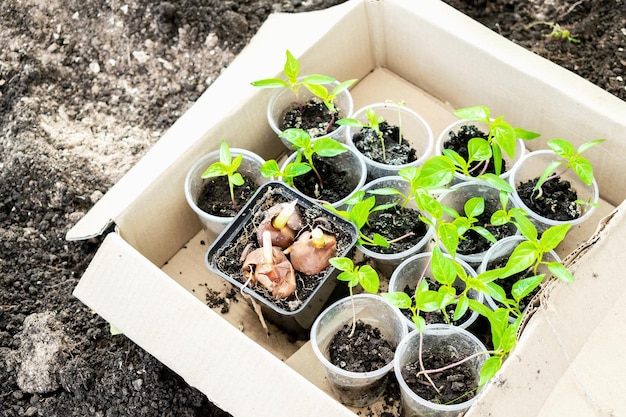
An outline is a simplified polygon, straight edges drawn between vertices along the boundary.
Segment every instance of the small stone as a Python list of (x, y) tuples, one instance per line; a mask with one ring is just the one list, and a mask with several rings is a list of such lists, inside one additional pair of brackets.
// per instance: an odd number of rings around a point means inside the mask
[(140, 391), (142, 387), (143, 383), (143, 380), (141, 379), (137, 379), (132, 382), (132, 384), (133, 388), (137, 391)]

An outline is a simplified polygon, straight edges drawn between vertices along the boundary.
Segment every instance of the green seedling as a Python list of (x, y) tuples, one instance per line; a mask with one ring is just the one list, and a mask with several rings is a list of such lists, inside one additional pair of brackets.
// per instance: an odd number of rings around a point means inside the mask
[(561, 27), (558, 23), (553, 22), (541, 21), (537, 21), (539, 22), (534, 22), (526, 26), (527, 30), (536, 25), (544, 25), (549, 27), (553, 30), (547, 36), (552, 38), (565, 40), (569, 43), (577, 44), (581, 42), (580, 40), (572, 36), (570, 31)]
[(241, 163), (243, 158), (242, 154), (237, 155), (234, 159), (231, 156), (230, 148), (226, 142), (222, 140), (220, 150), (220, 160), (214, 163), (205, 170), (205, 172), (200, 176), (205, 179), (214, 177), (227, 176), (231, 199), (234, 208), (237, 212), (239, 209), (234, 196), (234, 187), (244, 185), (244, 180), (241, 174), (237, 171)]
[(359, 285), (367, 292), (374, 294), (378, 292), (380, 281), (378, 274), (375, 269), (368, 265), (356, 266), (350, 258), (342, 257), (334, 257), (329, 260), (330, 264), (342, 272), (337, 277), (338, 280), (346, 282), (349, 288), (349, 293), (352, 301), (353, 313), (352, 329), (349, 337), (353, 336), (356, 326), (356, 313), (353, 298), (353, 289)]
[(283, 68), (283, 74), (285, 78), (268, 78), (255, 81), (251, 83), (253, 86), (261, 88), (289, 88), (294, 94), (297, 102), (299, 102), (299, 91), (302, 86), (329, 84), (336, 82), (336, 81), (333, 77), (317, 74), (312, 74), (299, 78), (300, 70), (300, 65), (298, 61), (289, 50), (286, 50), (286, 61)]
[(407, 181), (409, 188), (407, 194), (395, 188), (381, 188), (369, 191), (369, 193), (377, 195), (396, 195), (400, 197), (399, 204), (403, 210), (410, 201), (415, 201), (418, 208), (429, 205), (424, 201), (432, 193), (437, 193), (443, 190), (453, 179), (455, 170), (451, 161), (447, 158), (443, 156), (434, 156), (426, 161), (422, 167), (409, 167), (403, 168), (398, 171), (398, 175)]
[[(477, 285), (481, 286), (480, 282), (468, 276), (467, 271), (453, 258), (443, 254), (439, 248), (435, 247), (427, 264), (418, 278), (415, 292), (412, 296), (402, 291), (381, 294), (389, 304), (401, 309), (411, 310), (411, 318), (418, 331), (422, 331), (426, 325), (425, 319), (420, 313), (428, 313), (440, 310), (447, 324), (452, 324), (445, 309), (452, 304), (456, 304), (455, 310), (452, 320), (457, 321), (465, 314), (469, 306), (469, 299), (468, 292)], [(426, 274), (430, 267), (431, 278), (437, 281), (439, 287), (437, 291), (429, 289), (429, 285)], [(465, 288), (459, 295), (454, 284), (459, 279), (465, 284)]]
[(299, 77), (300, 71), (300, 65), (298, 61), (289, 50), (286, 50), (286, 61), (283, 68), (283, 72), (284, 78), (269, 78), (253, 81), (251, 85), (261, 88), (288, 88), (294, 93), (296, 101), (302, 111), (302, 105), (299, 92), (302, 86), (308, 90), (315, 96), (322, 100), (331, 115), (331, 120), (326, 127), (326, 133), (333, 126), (337, 112), (334, 102), (338, 95), (351, 87), (358, 79), (353, 79), (341, 82), (335, 86), (329, 91), (325, 85), (334, 84), (338, 82), (335, 78), (329, 76), (318, 74), (313, 74)]
[(471, 139), (468, 143), (468, 159), (466, 160), (456, 152), (450, 149), (443, 149), (443, 154), (452, 159), (459, 172), (467, 176), (477, 176), (485, 173), (492, 159), (496, 175), (500, 175), (502, 171), (503, 159), (503, 152), (514, 159), (517, 139), (531, 140), (541, 136), (537, 133), (528, 131), (524, 129), (512, 127), (505, 119), (503, 115), (491, 120), (491, 110), (486, 106), (475, 106), (470, 107), (457, 109), (454, 113), (458, 118), (487, 124), (489, 130), (487, 139), (477, 137)]
[(363, 233), (363, 227), (368, 224), (368, 221), (371, 214), (378, 211), (383, 211), (396, 205), (395, 203), (376, 205), (376, 196), (371, 196), (365, 199), (365, 192), (361, 190), (345, 202), (347, 210), (338, 210), (329, 204), (324, 204), (323, 206), (341, 217), (353, 223), (357, 227), (358, 233), (357, 244), (364, 246), (378, 246), (387, 248), (392, 243), (398, 240), (389, 241), (381, 235), (376, 232), (371, 238)]
[(267, 178), (274, 177), (281, 177), (288, 185), (293, 186), (293, 179), (312, 170), (316, 176), (321, 188), (323, 188), (323, 181), (313, 162), (313, 156), (316, 155), (320, 157), (333, 157), (348, 151), (342, 143), (330, 138), (320, 138), (313, 141), (306, 130), (291, 128), (282, 132), (279, 136), (290, 142), (297, 150), (295, 161), (287, 165), (283, 171), (280, 171), (278, 164), (275, 160), (269, 160), (265, 162), (261, 168), (261, 174)]
[[(539, 192), (538, 198), (541, 196), (541, 187), (548, 181), (559, 177), (568, 170), (572, 169), (581, 180), (587, 185), (592, 185), (594, 178), (592, 166), (588, 159), (580, 155), (590, 148), (604, 142), (604, 138), (583, 143), (577, 150), (568, 140), (558, 139), (553, 139), (547, 142), (552, 151), (563, 159), (554, 161), (547, 166), (535, 185), (534, 190)], [(560, 168), (559, 172), (556, 171)]]

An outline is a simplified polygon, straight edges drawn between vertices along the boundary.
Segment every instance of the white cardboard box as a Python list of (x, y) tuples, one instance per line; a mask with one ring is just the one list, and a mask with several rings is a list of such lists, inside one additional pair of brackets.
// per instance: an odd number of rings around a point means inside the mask
[(356, 109), (374, 101), (403, 100), (427, 119), (436, 135), (453, 119), (452, 109), (485, 103), (515, 125), (542, 133), (542, 139), (528, 145), (530, 149), (545, 148), (545, 140), (560, 136), (577, 144), (602, 137), (607, 141), (589, 152), (601, 190), (602, 202), (593, 219), (572, 231), (558, 252), (568, 255), (577, 283), (558, 285), (545, 294), (545, 301), (528, 322), (516, 349), (468, 416), (553, 416), (626, 415), (626, 382), (621, 375), (626, 374), (626, 314), (619, 308), (626, 303), (626, 293), (620, 283), (626, 264), (624, 253), (626, 222), (623, 217), (626, 182), (621, 171), (626, 153), (626, 104), (583, 79), (511, 43), (438, 0), (353, 0), (327, 10), (307, 14), (273, 15), (231, 65), (137, 165), (108, 192), (66, 236), (72, 241), (102, 234), (112, 222), (117, 231), (108, 235), (73, 294), (233, 416), (354, 416), (355, 410), (346, 409), (329, 395), (321, 366), (314, 360), (308, 342), (293, 342), (274, 328), (267, 338), (246, 303), (233, 303), (228, 315), (214, 311), (204, 304), (206, 287), (225, 292), (225, 282), (208, 272), (203, 258), (208, 246), (199, 222), (185, 202), (182, 179), (193, 162), (205, 153), (218, 148), (221, 138), (234, 147), (246, 147), (268, 159), (280, 156), (284, 149), (267, 124), (264, 109), (272, 91), (252, 88), (249, 82), (281, 72), (286, 48), (299, 58), (304, 73), (324, 73), (342, 80), (356, 77), (361, 81), (352, 89)]

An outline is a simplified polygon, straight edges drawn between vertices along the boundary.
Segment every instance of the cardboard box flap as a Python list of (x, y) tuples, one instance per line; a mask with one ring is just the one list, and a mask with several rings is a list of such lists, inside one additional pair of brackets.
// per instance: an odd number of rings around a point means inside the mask
[[(108, 234), (98, 252), (74, 291), (74, 295), (108, 321), (116, 326), (128, 337), (186, 380), (191, 385), (202, 391), (214, 402), (234, 415), (308, 416), (355, 416), (342, 405), (313, 386), (310, 382), (267, 351), (259, 348), (257, 344), (236, 328), (224, 320), (133, 249), (117, 233)], [(315, 405), (315, 410), (310, 410), (310, 404), (301, 400), (303, 391)], [(228, 354), (228, 360), (214, 360)], [(281, 381), (281, 387), (276, 387), (276, 381)]]
[(623, 249), (626, 234), (625, 203), (616, 209), (604, 228), (594, 236), (592, 245), (585, 245), (588, 249), (586, 255), (570, 266), (577, 282), (571, 284), (557, 283), (547, 294), (547, 299), (530, 320), (512, 356), (505, 362), (502, 372), (490, 383), (481, 399), (468, 413), (468, 417), (487, 415), (510, 415), (513, 409), (516, 416), (555, 416), (626, 415), (626, 402), (617, 400), (626, 392), (626, 381), (622, 378), (626, 371), (626, 353), (622, 347), (626, 338), (626, 310), (626, 290), (620, 278), (626, 268)]
[[(355, 73), (341, 64), (341, 60), (328, 59), (320, 62), (315, 54), (307, 53), (311, 46), (318, 42), (322, 33), (324, 37), (340, 37), (337, 32), (342, 24), (352, 24), (356, 21), (364, 22), (365, 9), (361, 1), (351, 1), (325, 10), (298, 14), (273, 14), (231, 64), (134, 167), (109, 190), (94, 206), (66, 235), (66, 240), (82, 240), (102, 234), (120, 214), (136, 201), (141, 194), (172, 165), (182, 165), (177, 162), (181, 157), (193, 161), (199, 157), (196, 150), (191, 157), (188, 152), (192, 146), (207, 137), (212, 128), (230, 116), (240, 113), (241, 106), (251, 100), (266, 103), (273, 90), (262, 90), (251, 86), (249, 82), (281, 73), (285, 58), (285, 49), (289, 49), (301, 62), (303, 70), (315, 68), (317, 72), (328, 74), (340, 79), (363, 77), (372, 66), (371, 59), (367, 54), (369, 43), (364, 43), (350, 51), (348, 46), (355, 38), (349, 38), (336, 42), (339, 46), (338, 54), (361, 55), (354, 58), (362, 62), (362, 70)], [(257, 119), (257, 126), (266, 124), (264, 104), (246, 106), (246, 116)], [(227, 140), (232, 147), (244, 147), (249, 138), (243, 136)], [(203, 146), (207, 151), (219, 148), (219, 138), (213, 138)], [(290, 35), (287, 43), (285, 37), (285, 30)]]

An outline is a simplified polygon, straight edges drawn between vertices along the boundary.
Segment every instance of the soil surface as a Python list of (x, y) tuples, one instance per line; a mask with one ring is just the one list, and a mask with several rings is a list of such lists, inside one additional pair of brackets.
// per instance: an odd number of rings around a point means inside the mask
[[(65, 234), (122, 175), (128, 171), (219, 75), (242, 49), (272, 11), (301, 12), (332, 6), (342, 0), (223, 1), (211, 0), (182, 0), (175, 2), (152, 0), (98, 0), (87, 2), (76, 0), (1, 0), (0, 11), (0, 126), (0, 416), (224, 416), (229, 415), (123, 335), (110, 335), (108, 323), (72, 296), (73, 290), (100, 243), (99, 239), (77, 242), (65, 242)], [(626, 67), (626, 5), (623, 0), (554, 0), (542, 2), (523, 2), (512, 0), (447, 0), (448, 3), (506, 37), (576, 73), (625, 101), (624, 79)], [(581, 43), (547, 36), (553, 29), (540, 21), (557, 23)]]

